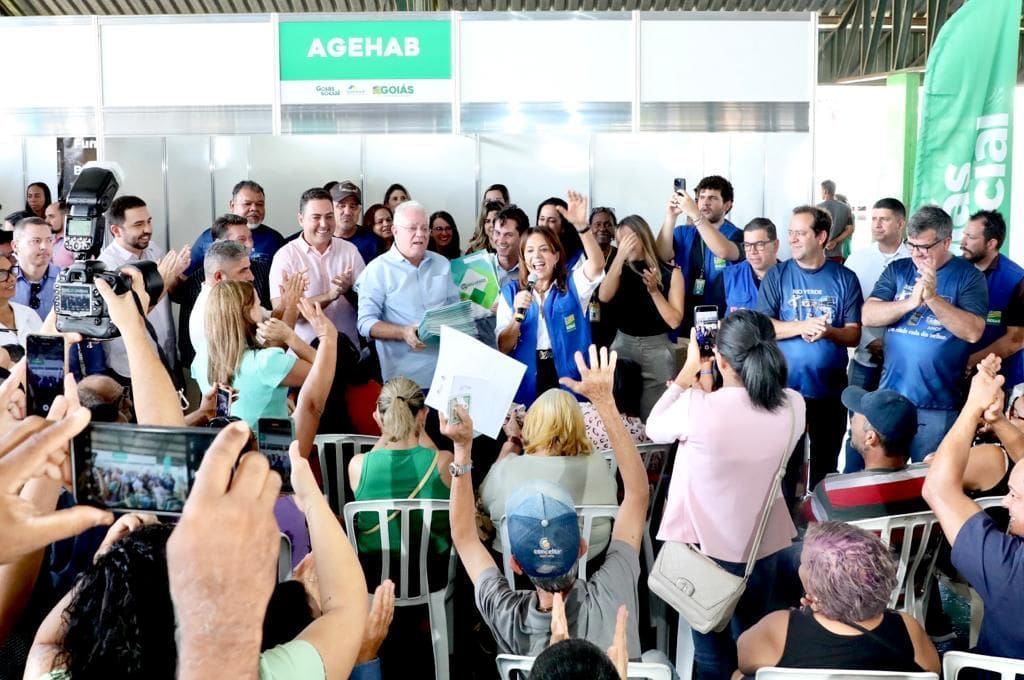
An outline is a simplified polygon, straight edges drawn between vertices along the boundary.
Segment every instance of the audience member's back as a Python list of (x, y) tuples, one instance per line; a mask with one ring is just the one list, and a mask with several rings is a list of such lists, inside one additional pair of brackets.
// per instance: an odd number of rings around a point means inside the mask
[(552, 645), (536, 657), (534, 664), (529, 675), (529, 680), (619, 680), (618, 672), (607, 655), (591, 642), (583, 639), (566, 639)]

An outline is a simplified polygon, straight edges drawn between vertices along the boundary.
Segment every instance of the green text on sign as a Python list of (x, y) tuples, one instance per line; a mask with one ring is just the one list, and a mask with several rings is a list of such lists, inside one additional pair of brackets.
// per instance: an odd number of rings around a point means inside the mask
[(282, 81), (311, 80), (398, 79), (451, 79), (451, 26), (449, 21), (354, 21), (350, 22), (281, 22), (280, 27), (280, 77)]

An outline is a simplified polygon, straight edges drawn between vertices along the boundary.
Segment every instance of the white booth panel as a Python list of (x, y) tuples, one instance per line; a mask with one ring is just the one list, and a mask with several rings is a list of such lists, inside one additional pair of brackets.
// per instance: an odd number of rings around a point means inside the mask
[[(461, 97), (463, 102), (631, 102), (633, 97), (635, 72), (632, 55), (633, 25), (629, 20), (617, 20), (477, 20), (467, 15), (461, 23)], [(508, 54), (515, 54), (514, 58), (504, 58)]]
[(480, 141), (480, 190), (494, 183), (503, 183), (509, 188), (511, 201), (523, 209), (530, 219), (535, 224), (537, 206), (551, 195), (564, 198), (569, 189), (588, 194), (590, 146), (588, 136), (503, 135), (499, 137), (481, 136)]
[[(213, 177), (213, 198), (212, 203), (214, 217), (229, 212), (229, 203), (231, 199), (231, 191), (236, 183), (244, 179), (252, 179), (262, 184), (259, 177), (249, 177), (249, 159), (250, 137), (236, 136), (213, 136), (211, 140), (211, 169)], [(267, 205), (271, 205), (271, 197), (267, 197)]]
[(25, 191), (28, 181), (24, 177), (23, 167), (22, 138), (0, 138), (0, 217), (24, 208), (25, 202)]
[(5, 95), (0, 107), (11, 108), (56, 107), (65, 108), (95, 105), (98, 85), (95, 31), (89, 18), (65, 20), (47, 18), (46, 23), (26, 23), (6, 18), (0, 27), (0, 89)]
[(789, 20), (777, 18), (742, 20), (742, 13), (686, 13), (683, 19), (659, 19), (645, 16), (641, 23), (641, 102), (714, 102), (798, 102), (811, 100), (816, 75), (814, 22), (809, 15)]
[(170, 195), (169, 207), (170, 247), (178, 250), (184, 245), (193, 243), (198, 235), (212, 224), (213, 212), (210, 166), (210, 137), (197, 135), (193, 136), (175, 136), (167, 138), (167, 182)]
[[(124, 183), (119, 187), (118, 195), (136, 195), (146, 202), (153, 220), (153, 242), (163, 248), (168, 248), (168, 218), (163, 167), (164, 151), (164, 139), (159, 137), (145, 138), (127, 138), (107, 137), (102, 160), (116, 161), (124, 172)], [(111, 239), (108, 226), (107, 243)]]
[(790, 258), (790, 252), (787, 236), (790, 217), (793, 208), (804, 204), (817, 202), (817, 196), (812, 194), (813, 180), (811, 171), (812, 165), (812, 144), (809, 135), (794, 133), (779, 133), (765, 136), (765, 169), (764, 216), (772, 220), (778, 228), (781, 245), (779, 253), (779, 259)]
[(116, 21), (102, 26), (104, 104), (108, 107), (153, 106), (238, 106), (269, 105), (273, 103), (276, 71), (274, 52), (274, 37), (268, 19), (258, 23), (247, 22), (207, 21), (201, 23), (140, 23), (132, 21)]
[[(310, 188), (321, 187), (329, 181), (350, 179), (358, 184), (360, 180), (360, 140), (358, 136), (320, 135), (275, 136), (252, 136), (249, 151), (249, 178), (259, 182), (267, 193), (267, 213), (266, 222), (286, 236), (299, 230), (297, 218), (299, 201), (302, 193)], [(218, 201), (229, 200), (232, 182), (223, 189), (218, 185)]]
[(24, 137), (26, 157), (26, 185), (32, 182), (41, 181), (47, 184), (55, 201), (58, 197), (57, 192), (58, 175), (57, 156), (57, 140), (53, 137)]
[(733, 208), (729, 218), (737, 227), (742, 228), (753, 218), (765, 216), (765, 188), (766, 146), (765, 139), (771, 135), (760, 133), (733, 133), (729, 135), (730, 156), (729, 172), (726, 176), (733, 185), (735, 198)]
[(375, 203), (382, 202), (388, 185), (397, 182), (406, 187), (413, 199), (424, 205), (428, 215), (437, 210), (447, 210), (456, 221), (463, 246), (467, 243), (475, 228), (478, 200), (475, 196), (476, 144), (474, 138), (446, 135), (412, 135), (394, 136), (374, 135), (365, 137), (365, 179), (363, 185), (363, 211)]

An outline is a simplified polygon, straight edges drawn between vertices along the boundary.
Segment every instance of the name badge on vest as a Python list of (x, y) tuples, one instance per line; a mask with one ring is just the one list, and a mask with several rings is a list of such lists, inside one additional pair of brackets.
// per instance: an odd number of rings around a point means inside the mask
[(714, 260), (713, 265), (716, 270), (719, 271), (723, 270), (727, 266), (727, 262), (725, 258), (715, 256)]
[(693, 295), (703, 295), (705, 288), (705, 279), (702, 277), (694, 280), (693, 291)]
[(564, 317), (565, 326), (567, 332), (572, 332), (576, 330), (576, 323), (574, 314), (569, 314)]
[(589, 320), (593, 323), (600, 323), (601, 319), (601, 308), (600, 303), (596, 301), (592, 301), (589, 305)]
[(986, 318), (986, 324), (991, 325), (1001, 325), (1002, 310), (990, 310)]

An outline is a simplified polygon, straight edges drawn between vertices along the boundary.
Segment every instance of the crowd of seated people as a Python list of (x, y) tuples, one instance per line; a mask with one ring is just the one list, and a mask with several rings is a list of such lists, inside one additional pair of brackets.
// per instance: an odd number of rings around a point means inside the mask
[[(361, 187), (345, 179), (297, 195), (297, 232), (288, 238), (265, 222), (267, 191), (249, 178), (236, 184), (224, 214), (189, 247), (163, 252), (144, 198), (118, 195), (110, 209), (106, 264), (125, 268), (132, 290), (119, 294), (101, 279), (94, 284), (121, 336), (111, 343), (66, 333), (63, 392), (37, 416), (31, 415), (32, 357), (23, 358), (29, 334), (56, 335), (55, 279), (70, 260), (63, 245), (65, 204), (39, 182), (26, 188), (26, 210), (9, 217), (10, 251), (0, 255), (0, 678), (387, 678), (430, 667), (427, 624), (389, 633), (395, 608), (406, 604), (400, 566), (425, 554), (431, 583), (446, 581), (451, 551), (459, 558), (449, 595), (457, 601), (451, 677), (493, 678), (496, 653), (535, 657), (532, 678), (623, 677), (636, 661), (678, 670), (649, 623), (655, 602), (646, 582), (652, 558), (666, 542), (691, 544), (729, 574), (750, 573), (738, 605), (719, 632), (693, 632), (693, 673), (699, 679), (752, 676), (765, 667), (937, 672), (946, 616), (933, 574), (928, 621), (890, 609), (900, 546), (848, 523), (911, 512), (932, 513), (941, 529), (939, 569), (974, 588), (985, 606), (976, 652), (1024, 660), (1024, 635), (1014, 618), (1024, 599), (1024, 380), (1024, 270), (1001, 253), (1007, 226), (998, 212), (971, 215), (955, 256), (950, 215), (931, 205), (908, 217), (901, 201), (884, 197), (871, 208), (871, 244), (843, 258), (854, 221), (829, 192), (821, 205), (796, 206), (786, 218), (790, 259), (779, 259), (779, 227), (765, 215), (740, 228), (729, 221), (735, 194), (727, 178), (709, 175), (691, 193), (674, 192), (656, 234), (639, 214), (622, 218), (573, 191), (523, 210), (501, 183), (487, 187), (465, 251), (452, 214), (396, 183), (364, 211)], [(425, 313), (461, 299), (452, 261), (466, 254), (492, 264), (500, 295), (476, 320), (476, 339), (527, 366), (500, 433), (492, 438), (474, 430), (474, 406), (428, 407), (441, 348), (420, 332)], [(188, 478), (114, 459), (96, 473), (104, 509), (76, 502), (71, 440), (100, 421), (125, 427), (211, 427), (220, 431)], [(443, 504), (428, 526), (366, 512), (344, 527), (342, 495), (359, 501), (430, 500)], [(257, 437), (267, 419), (290, 424), (295, 440), (272, 470)], [(377, 444), (332, 462), (315, 437), (325, 433), (370, 435)], [(618, 507), (583, 533), (578, 506)], [(665, 469), (640, 454), (648, 441), (673, 447)], [(133, 263), (155, 259), (163, 288), (153, 292)], [(982, 507), (999, 495), (1010, 520)], [(767, 514), (758, 550), (751, 549), (765, 507)], [(718, 324), (695, 323), (710, 307)], [(336, 476), (337, 499), (323, 495)], [(427, 643), (404, 647), (409, 634)]]

